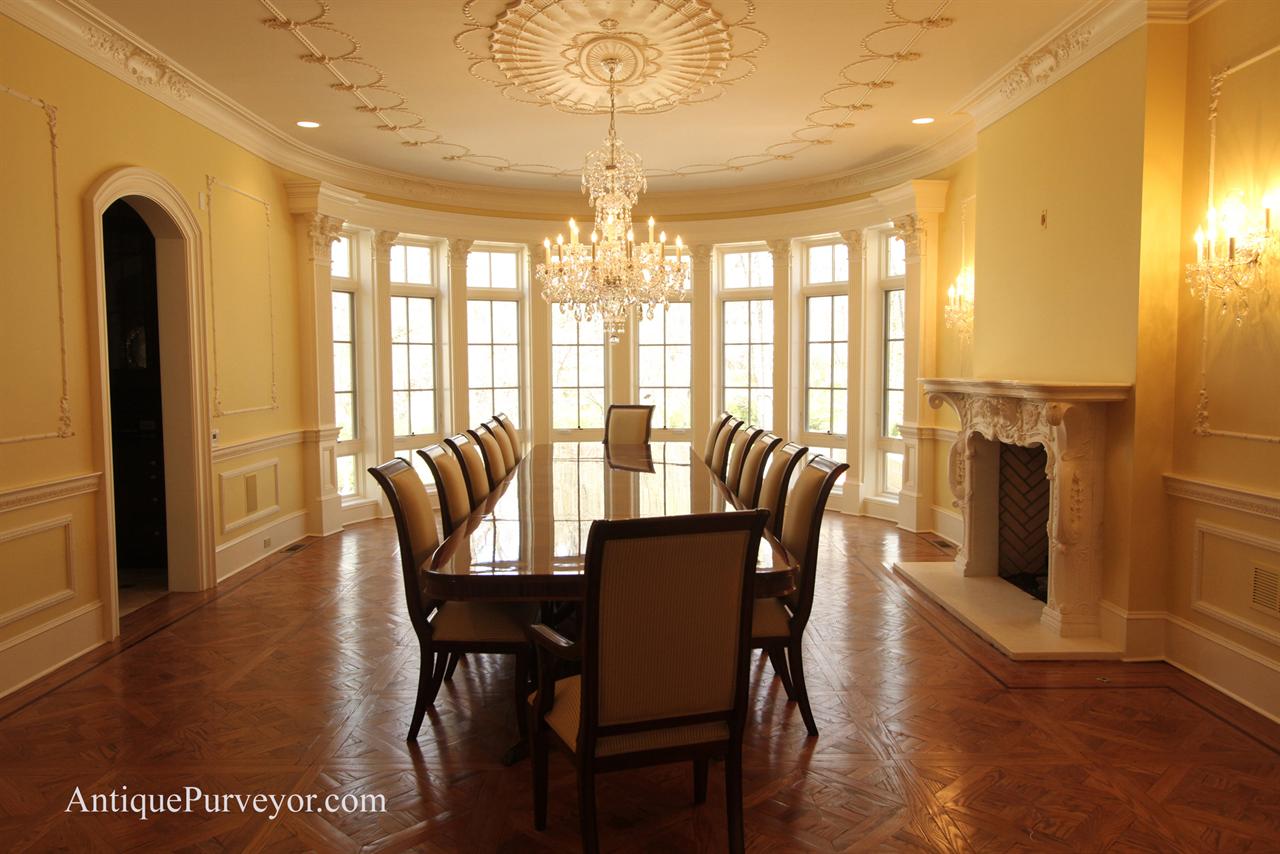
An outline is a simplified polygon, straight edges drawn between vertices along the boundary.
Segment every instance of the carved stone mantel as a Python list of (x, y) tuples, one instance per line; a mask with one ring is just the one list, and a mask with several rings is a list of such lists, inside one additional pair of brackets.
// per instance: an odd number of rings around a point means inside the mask
[(1103, 499), (1105, 484), (1106, 404), (1126, 400), (1131, 390), (1127, 384), (1030, 382), (976, 379), (922, 379), (929, 405), (938, 410), (945, 403), (955, 408), (961, 423), (949, 460), (949, 484), (963, 521), (963, 538), (955, 566), (964, 576), (996, 575), (993, 537), (998, 533), (996, 483), (993, 466), (997, 458), (983, 441), (1045, 448), (1050, 489), (1048, 600), (1040, 621), (1064, 637), (1096, 636), (1098, 632), (1098, 614), (1101, 598)]

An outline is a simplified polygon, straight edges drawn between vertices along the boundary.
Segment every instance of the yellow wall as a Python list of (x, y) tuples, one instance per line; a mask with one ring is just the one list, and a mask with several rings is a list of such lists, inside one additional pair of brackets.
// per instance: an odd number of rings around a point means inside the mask
[[(177, 188), (200, 224), (204, 239), (210, 374), (216, 325), (220, 394), (225, 410), (271, 403), (270, 365), (275, 361), (275, 408), (213, 419), (223, 445), (302, 429), (300, 341), (295, 250), (283, 182), (291, 176), (0, 15), (0, 85), (57, 106), (57, 202), (62, 224), (53, 229), (54, 185), (44, 169), (51, 157), (43, 110), (0, 90), (0, 159), (4, 159), (0, 233), (23, 238), (0, 243), (0, 353), (8, 366), (0, 377), (0, 439), (57, 431), (60, 338), (56, 293), (56, 259), (60, 248), (64, 287), (66, 359), (72, 436), (0, 444), (0, 497), (12, 498), (16, 489), (99, 471), (102, 440), (93, 418), (94, 402), (101, 393), (94, 363), (96, 282), (87, 260), (85, 194), (105, 173), (129, 165), (153, 170)], [(48, 663), (35, 657), (10, 667), (16, 640), (49, 640), (49, 650), (68, 651), (38, 630), (80, 613), (89, 618), (106, 580), (98, 555), (97, 493), (0, 511), (0, 616), (21, 609), (59, 589), (73, 589), (75, 595), (0, 626), (0, 690), (38, 673)], [(280, 510), (255, 522), (258, 526), (303, 507), (300, 447), (285, 447), (215, 465), (215, 473), (239, 469), (256, 460), (279, 458)], [(68, 516), (73, 544), (66, 556), (48, 530), (5, 539), (5, 535)], [(214, 528), (218, 543), (234, 540), (252, 527), (224, 532), (223, 503), (216, 494)], [(212, 215), (201, 205), (208, 175), (217, 178)], [(68, 558), (74, 570), (71, 586), (65, 577)]]

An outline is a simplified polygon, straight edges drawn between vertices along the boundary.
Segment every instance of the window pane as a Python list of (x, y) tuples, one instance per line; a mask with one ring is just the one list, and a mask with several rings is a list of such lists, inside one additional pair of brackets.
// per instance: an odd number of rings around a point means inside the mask
[(833, 328), (833, 340), (847, 342), (848, 338), (849, 310), (849, 301), (847, 295), (834, 297), (832, 306)]
[(637, 402), (642, 405), (649, 405), (654, 407), (651, 419), (651, 425), (656, 428), (660, 428), (666, 425), (665, 401), (664, 388), (642, 387), (638, 391)]
[(399, 283), (403, 283), (407, 281), (406, 276), (406, 247), (402, 245), (392, 244), (390, 251), (390, 278), (392, 282)]
[(691, 383), (691, 347), (687, 345), (667, 345), (666, 350), (666, 386), (671, 387), (689, 387)]
[(724, 287), (728, 289), (743, 288), (747, 287), (751, 284), (750, 263), (750, 253), (744, 252), (725, 253), (723, 260), (724, 278)]
[(848, 434), (848, 416), (847, 405), (848, 395), (847, 391), (841, 390), (832, 392), (832, 421), (831, 432), (836, 435), (843, 436)]
[(433, 302), (432, 298), (408, 298), (408, 337), (410, 341), (417, 343), (430, 343), (434, 342)]
[(490, 387), (494, 385), (493, 380), (492, 349), (491, 345), (470, 345), (468, 349), (469, 354), (468, 369), (468, 379), (471, 387)]
[(749, 404), (750, 400), (749, 390), (743, 389), (732, 389), (726, 388), (724, 394), (725, 410), (739, 419), (746, 421), (751, 421), (751, 416)]
[(394, 297), (390, 297), (391, 320), (391, 341), (396, 342), (408, 342), (408, 336), (407, 297)]
[(430, 391), (411, 391), (410, 396), (410, 411), (411, 433), (415, 435), (427, 434), (435, 431), (434, 402), (434, 393)]
[(808, 367), (809, 388), (831, 389), (832, 385), (832, 358), (831, 345), (827, 343), (809, 344)]
[(491, 314), (490, 302), (481, 300), (470, 300), (468, 304), (468, 339), (471, 344), (492, 342)]
[(888, 337), (899, 339), (903, 338), (905, 333), (905, 290), (898, 289), (887, 292), (887, 319)]
[[(474, 424), (479, 424), (493, 416), (493, 415), (502, 408), (495, 406), (493, 389), (477, 389), (472, 387), (469, 393), (469, 421)], [(511, 414), (509, 409), (507, 414)]]
[(833, 265), (833, 247), (829, 245), (809, 246), (808, 257), (808, 283), (817, 284), (828, 283), (832, 281)]
[(468, 300), (469, 422), (478, 424), (503, 411), (516, 423), (519, 416), (521, 363), (519, 347), (519, 304), (514, 301)]
[(410, 388), (417, 390), (429, 390), (434, 388), (434, 354), (432, 345), (413, 344), (408, 346), (409, 366), (409, 380)]
[(511, 301), (497, 301), (492, 303), (493, 323), (493, 343), (518, 343), (519, 337), (518, 304)]
[(467, 266), (467, 277), (466, 282), (468, 287), (490, 287), (490, 276), (489, 253), (478, 251), (472, 251), (468, 253)]
[[(725, 323), (722, 369), (723, 390), (726, 410), (738, 405), (748, 414), (741, 416), (762, 427), (768, 426), (759, 420), (762, 416), (771, 419), (773, 376), (773, 312), (772, 299), (756, 300), (730, 300), (723, 303)], [(735, 338), (745, 339), (745, 343), (735, 343)]]
[(833, 245), (834, 257), (834, 263), (833, 280), (837, 282), (845, 282), (849, 280), (849, 264), (848, 245), (842, 242)]
[(411, 430), (409, 412), (409, 392), (393, 392), (392, 396), (393, 408), (393, 433), (398, 436), (407, 436), (412, 435)]
[(357, 457), (353, 455), (339, 456), (336, 461), (338, 493), (342, 496), (352, 496), (357, 494)]
[(423, 246), (406, 246), (405, 250), (406, 262), (406, 274), (403, 281), (415, 284), (430, 284), (432, 280), (432, 263), (431, 248)]
[(886, 276), (891, 277), (897, 277), (904, 276), (906, 271), (906, 249), (904, 241), (896, 236), (891, 236), (888, 241), (887, 264)]
[(517, 427), (519, 426), (520, 412), (520, 406), (519, 389), (496, 389), (493, 395), (493, 403), (490, 408), (491, 413), (505, 413)]
[(691, 344), (691, 306), (687, 303), (674, 303), (669, 305), (666, 314), (666, 344)]
[(604, 374), (604, 347), (600, 345), (586, 345), (578, 347), (579, 353), (579, 384), (583, 386), (598, 387), (603, 387), (605, 383)]
[(904, 391), (887, 391), (886, 396), (885, 421), (885, 435), (894, 438), (902, 436), (900, 430), (903, 420), (903, 405)]
[(749, 323), (750, 309), (749, 303), (745, 301), (726, 301), (724, 305), (724, 342), (728, 344), (745, 343), (749, 341), (750, 327)]
[(490, 254), (490, 282), (492, 287), (505, 288), (517, 288), (517, 263), (518, 255), (514, 252), (495, 252)]
[(334, 391), (347, 392), (353, 391), (352, 360), (353, 356), (351, 343), (334, 343)]
[(337, 441), (342, 442), (355, 438), (354, 401), (354, 394), (347, 392), (337, 392), (335, 396), (335, 422), (339, 429)]
[(664, 347), (660, 345), (641, 345), (639, 349), (638, 368), (640, 386), (662, 386), (664, 382)]
[(574, 387), (578, 386), (577, 351), (576, 346), (556, 345), (552, 347), (552, 387)]
[(351, 278), (351, 245), (350, 238), (344, 235), (340, 237), (331, 244), (331, 276), (345, 278)]
[(689, 429), (691, 425), (691, 391), (687, 388), (669, 388), (666, 392), (665, 410), (666, 424), (667, 429)]
[(749, 345), (726, 345), (724, 349), (724, 383), (726, 387), (745, 387), (749, 385)]
[(751, 341), (754, 343), (772, 341), (774, 333), (773, 308), (773, 300), (751, 300), (750, 305)]
[(750, 264), (751, 270), (750, 281), (751, 287), (771, 287), (773, 283), (773, 257), (770, 251), (757, 251), (750, 254)]
[(333, 375), (335, 396), (335, 422), (339, 429), (338, 441), (347, 441), (356, 437), (355, 370), (355, 347), (353, 343), (353, 326), (354, 294), (335, 290), (331, 295), (333, 330)]
[(752, 387), (761, 387), (772, 388), (773, 378), (773, 356), (772, 345), (752, 344), (750, 356), (751, 363), (750, 372), (750, 383)]
[(810, 390), (808, 394), (808, 408), (807, 429), (814, 432), (824, 433), (831, 432), (832, 428), (831, 411), (831, 392), (823, 389)]
[(751, 389), (751, 417), (750, 422), (761, 429), (772, 429), (773, 397), (773, 392), (771, 388), (765, 389)]
[(661, 313), (656, 313), (652, 319), (642, 316), (638, 323), (637, 338), (638, 344), (645, 345), (662, 344), (664, 339), (664, 319)]
[(577, 321), (572, 314), (563, 311), (558, 304), (552, 310), (554, 320), (553, 339), (559, 342), (552, 346), (552, 418), (554, 430), (571, 430), (603, 427), (605, 400), (605, 365), (603, 323), (598, 319)]
[[(638, 403), (655, 406), (651, 422), (655, 429), (689, 429), (688, 405), (691, 367), (690, 327), (691, 307), (688, 303), (671, 303), (662, 311), (656, 312), (652, 319), (641, 319), (639, 343), (636, 353), (638, 364), (639, 392)], [(672, 400), (676, 401), (676, 410), (667, 403)]]
[(833, 327), (832, 322), (832, 297), (809, 297), (808, 302), (808, 338), (810, 342), (832, 340)]
[(577, 406), (577, 388), (561, 388), (554, 390), (552, 399), (553, 409), (553, 428), (561, 430), (578, 429)]
[(493, 387), (498, 388), (514, 388), (519, 386), (519, 369), (520, 365), (518, 347), (517, 345), (494, 345), (493, 350)]
[(335, 290), (332, 294), (333, 326), (333, 340), (338, 341), (352, 341), (352, 294)]
[(903, 389), (905, 368), (904, 341), (888, 341), (886, 361), (886, 388), (893, 389)]

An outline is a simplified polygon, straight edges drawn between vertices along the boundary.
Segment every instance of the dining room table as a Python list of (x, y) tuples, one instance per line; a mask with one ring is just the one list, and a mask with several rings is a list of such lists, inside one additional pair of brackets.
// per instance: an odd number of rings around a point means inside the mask
[[(592, 521), (727, 512), (745, 508), (688, 442), (652, 442), (645, 445), (608, 447), (601, 442), (551, 442), (533, 446), (463, 523), (442, 541), (424, 569), (423, 591), (429, 598), (448, 601), (569, 602), (582, 600), (586, 594), (585, 554)], [(781, 596), (794, 590), (796, 562), (768, 531), (760, 540), (754, 586), (757, 597)]]

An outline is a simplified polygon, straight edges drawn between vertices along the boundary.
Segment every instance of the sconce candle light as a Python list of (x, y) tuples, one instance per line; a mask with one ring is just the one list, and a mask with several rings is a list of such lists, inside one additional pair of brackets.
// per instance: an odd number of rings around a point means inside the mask
[(1243, 194), (1237, 190), (1224, 202), (1220, 210), (1210, 207), (1207, 212), (1205, 224), (1196, 231), (1194, 238), (1196, 249), (1194, 263), (1186, 265), (1186, 282), (1194, 296), (1206, 302), (1217, 300), (1220, 313), (1232, 312), (1236, 325), (1242, 324), (1250, 309), (1250, 292), (1260, 274), (1260, 269), (1267, 255), (1274, 251), (1277, 236), (1273, 223), (1273, 212), (1279, 214), (1280, 195), (1273, 193), (1264, 198), (1261, 210), (1250, 211), (1243, 199)]
[(944, 320), (947, 328), (956, 330), (961, 340), (967, 342), (972, 340), (974, 316), (973, 304), (974, 296), (974, 274), (972, 268), (965, 268), (957, 276), (953, 284), (947, 288), (947, 303), (944, 309)]

